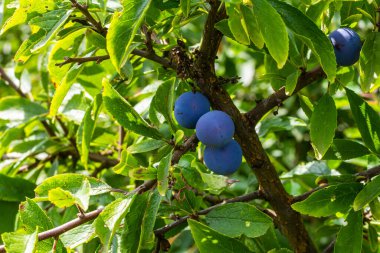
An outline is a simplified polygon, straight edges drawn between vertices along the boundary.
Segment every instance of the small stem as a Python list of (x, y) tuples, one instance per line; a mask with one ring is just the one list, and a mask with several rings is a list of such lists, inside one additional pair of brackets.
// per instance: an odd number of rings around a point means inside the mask
[(57, 63), (54, 65), (61, 67), (67, 64), (72, 63), (77, 63), (78, 65), (82, 64), (86, 62), (90, 62), (94, 61), (98, 64), (105, 60), (110, 59), (110, 56), (108, 55), (104, 55), (102, 56), (83, 57), (65, 57), (63, 62), (59, 63)]
[(121, 154), (123, 149), (124, 137), (125, 139), (126, 132), (124, 128), (125, 127), (119, 126), (119, 131), (118, 148), (118, 159), (122, 158), (121, 157)]
[(190, 215), (184, 216), (180, 218), (174, 222), (158, 229), (154, 230), (155, 235), (159, 237), (163, 237), (165, 233), (166, 233), (172, 229), (188, 221), (187, 220), (187, 219), (201, 215), (204, 215), (215, 209), (228, 203), (242, 202), (246, 202), (251, 201), (255, 199), (265, 199), (265, 194), (261, 191), (256, 191), (251, 193), (226, 200), (221, 203), (211, 206), (194, 214)]
[(25, 95), (16, 83), (14, 83), (12, 79), (5, 73), (4, 69), (0, 67), (0, 78), (2, 79), (18, 93), (21, 97), (26, 98), (27, 98), (26, 93)]
[(107, 29), (106, 28), (102, 26), (102, 24), (94, 19), (94, 18), (88, 10), (88, 7), (79, 3), (75, 0), (70, 0), (73, 6), (74, 7), (78, 9), (86, 18), (90, 24), (94, 27), (96, 32), (97, 32), (105, 37), (107, 33)]

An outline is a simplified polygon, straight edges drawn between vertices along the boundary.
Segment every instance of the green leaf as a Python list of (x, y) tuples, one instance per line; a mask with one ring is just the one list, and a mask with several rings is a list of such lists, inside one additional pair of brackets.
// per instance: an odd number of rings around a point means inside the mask
[(170, 152), (170, 153), (163, 158), (158, 166), (157, 173), (157, 189), (161, 196), (165, 196), (168, 188), (168, 184), (169, 178), (168, 180), (169, 174), (169, 170), (171, 165), (171, 161), (173, 153), (173, 151)]
[[(27, 199), (26, 201), (20, 204), (20, 209), (19, 214), (20, 220), (22, 224), (23, 229), (28, 233), (34, 233), (38, 226), (38, 230), (42, 232), (54, 228), (53, 224), (45, 212), (39, 207), (37, 203), (30, 199)], [(53, 246), (54, 242), (54, 238), (49, 238), (49, 239), (42, 241), (37, 244), (37, 252), (50, 252)], [(63, 246), (61, 241), (59, 239), (57, 246), (57, 253), (63, 252)]]
[(366, 35), (366, 39), (361, 50), (360, 58), (359, 63), (361, 87), (364, 92), (368, 92), (372, 85), (376, 81), (375, 76), (380, 77), (380, 32), (373, 32)]
[(294, 252), (286, 248), (282, 248), (280, 249), (273, 249), (267, 252), (270, 253), (292, 253)]
[(93, 224), (86, 224), (79, 226), (72, 229), (66, 232), (59, 237), (62, 242), (67, 249), (71, 249), (72, 250), (81, 245), (88, 242), (93, 239), (96, 235), (95, 230), (95, 228)]
[(120, 162), (114, 168), (113, 166), (113, 171), (118, 174), (125, 175), (123, 176), (127, 176), (129, 175), (129, 171), (135, 168), (136, 168), (140, 167), (139, 162), (135, 157), (126, 150), (123, 150), (121, 154)]
[(114, 13), (108, 30), (107, 37), (107, 51), (109, 52), (110, 58), (114, 66), (120, 74), (120, 70), (127, 58), (127, 53), (140, 26), (150, 5), (151, 0), (123, 0), (123, 11)]
[(84, 31), (79, 30), (56, 42), (54, 46), (49, 54), (48, 65), (49, 76), (56, 87), (59, 85), (71, 67), (71, 64), (67, 64), (62, 66), (56, 66), (57, 63), (61, 63), (64, 61), (64, 57), (69, 57), (76, 56), (78, 52), (80, 45), (83, 40), (84, 36)]
[(45, 46), (55, 35), (60, 27), (64, 25), (70, 16), (73, 11), (72, 9), (70, 10), (60, 9), (58, 10), (54, 10), (46, 13), (42, 16), (38, 16), (30, 20), (29, 24), (32, 25), (37, 26), (44, 30), (45, 31), (45, 35), (43, 39), (39, 41), (31, 48), (31, 52), (33, 53)]
[(130, 198), (121, 199), (123, 198), (118, 199), (107, 205), (100, 215), (95, 219), (94, 224), (95, 229), (97, 234), (102, 242), (104, 246), (104, 252), (108, 252), (111, 243), (114, 238), (116, 232), (119, 228), (122, 220), (130, 210), (131, 205), (135, 199), (136, 195), (132, 195), (134, 196)]
[(243, 253), (250, 252), (248, 248), (238, 240), (231, 238), (219, 233), (211, 228), (205, 225), (194, 220), (189, 219), (188, 222), (192, 234), (195, 241), (195, 243), (198, 248), (200, 253), (210, 252), (239, 253)]
[(27, 23), (27, 21), (41, 14), (53, 9), (54, 5), (55, 5), (53, 0), (20, 0), (19, 6), (13, 14), (5, 23), (0, 32), (0, 35), (7, 31), (9, 29), (17, 25), (23, 24)]
[(15, 61), (24, 63), (32, 56), (32, 52), (31, 51), (34, 46), (45, 38), (46, 33), (43, 29), (39, 29), (39, 30), (30, 35), (30, 37), (25, 40), (18, 49), (14, 57)]
[(77, 145), (78, 149), (81, 154), (81, 160), (87, 170), (88, 168), (88, 158), (91, 140), (94, 133), (95, 127), (95, 123), (101, 111), (102, 107), (102, 98), (101, 94), (98, 94), (89, 108), (87, 109), (77, 133)]
[(174, 93), (176, 78), (172, 78), (162, 83), (158, 88), (155, 95), (152, 100), (151, 105), (152, 106), (153, 105), (157, 112), (161, 113), (169, 124), (174, 133), (175, 129), (176, 130), (175, 124), (173, 120), (172, 113), (173, 113)]
[(240, 5), (240, 10), (247, 28), (248, 34), (251, 41), (261, 50), (264, 46), (264, 39), (261, 33), (260, 28), (258, 24), (257, 19), (253, 12), (253, 9), (243, 4)]
[(271, 218), (257, 209), (257, 208), (252, 205), (245, 203), (233, 203), (229, 204), (223, 205), (213, 210), (207, 214), (206, 219), (207, 224), (212, 228), (222, 234), (226, 235), (230, 237), (239, 237), (244, 234), (246, 236), (251, 238), (258, 237), (265, 234), (269, 228), (269, 227), (273, 225)]
[(316, 217), (324, 217), (328, 216), (333, 215), (339, 212), (342, 213), (346, 213), (350, 208), (350, 206), (353, 202), (357, 193), (362, 189), (362, 185), (359, 183), (342, 183), (344, 184), (333, 185), (319, 190), (313, 193), (306, 199), (300, 202), (293, 204), (292, 207), (295, 210), (301, 213)]
[(130, 207), (130, 212), (125, 218), (125, 229), (122, 234), (121, 245), (122, 253), (135, 253), (142, 252), (143, 249), (147, 249), (151, 248), (154, 244), (154, 239), (153, 230), (159, 205), (160, 205), (161, 198), (157, 191), (147, 192), (137, 197)]
[(37, 103), (31, 101), (25, 98), (8, 96), (0, 99), (0, 120), (7, 124), (8, 128), (14, 127), (22, 123), (24, 123), (37, 116), (40, 116), (47, 113), (46, 109)]
[(351, 90), (346, 88), (346, 92), (350, 105), (354, 118), (362, 137), (365, 144), (371, 151), (380, 154), (380, 117), (376, 111), (364, 101), (361, 97), (356, 94)]
[[(56, 116), (56, 115), (61, 104), (71, 87), (76, 80), (77, 78), (80, 74), (84, 67), (84, 64), (78, 65), (79, 64), (74, 64), (66, 74), (63, 78), (56, 91), (55, 92), (51, 102), (49, 114), (52, 117)], [(85, 56), (90, 56), (91, 54), (91, 53), (87, 55)]]
[(359, 193), (356, 197), (354, 201), (353, 208), (356, 212), (357, 211), (361, 209), (370, 202), (374, 200), (379, 194), (380, 196), (380, 178), (379, 176), (374, 179), (366, 184), (365, 186)]
[(313, 52), (320, 63), (327, 76), (329, 81), (333, 82), (335, 78), (336, 74), (336, 61), (334, 52), (333, 47), (330, 41), (326, 35), (306, 16), (299, 10), (283, 2), (276, 0), (268, 0), (271, 4), (279, 13), (289, 29), (291, 29)]
[(35, 185), (29, 181), (26, 180), (21, 178), (14, 178), (6, 176), (7, 175), (0, 174), (0, 200), (16, 202), (25, 201), (26, 196), (27, 197), (31, 197), (35, 196), (33, 191), (35, 187)]
[(61, 188), (56, 188), (51, 190), (48, 193), (48, 197), (49, 201), (53, 203), (55, 205), (60, 208), (64, 208), (69, 207), (75, 204), (76, 200), (72, 193)]
[(376, 220), (380, 220), (380, 202), (378, 198), (375, 198), (374, 200), (369, 203), (369, 204), (371, 211), (372, 215)]
[(229, 27), (235, 39), (240, 43), (244, 45), (248, 45), (250, 44), (250, 40), (248, 36), (246, 27), (243, 25), (241, 17), (240, 11), (238, 10), (236, 5), (229, 5), (228, 7), (227, 5), (228, 23)]
[(331, 145), (333, 141), (335, 134), (335, 130), (337, 126), (337, 113), (334, 101), (332, 97), (327, 94), (325, 94), (318, 102), (313, 111), (310, 124), (310, 136), (311, 140), (315, 153), (317, 159), (320, 160), (327, 151)]
[(28, 199), (24, 202), (20, 204), (20, 218), (25, 229), (28, 233), (33, 233), (37, 227), (39, 227), (41, 232), (42, 231), (48, 230), (54, 227), (52, 223), (45, 212), (32, 200), (27, 198)]
[(143, 153), (155, 150), (164, 146), (166, 143), (165, 141), (152, 139), (147, 139), (140, 142), (133, 144), (127, 148), (127, 151), (131, 154)]
[(180, 0), (180, 6), (183, 13), (186, 18), (188, 17), (190, 12), (190, 8), (191, 0)]
[(338, 233), (336, 241), (334, 248), (334, 253), (352, 253), (361, 252), (363, 236), (363, 217), (361, 211), (355, 212), (351, 210), (346, 219), (347, 224), (342, 226)]
[(1, 235), (2, 239), (4, 242), (6, 251), (8, 252), (15, 253), (32, 253), (36, 252), (36, 248), (38, 240), (38, 228), (34, 233), (30, 234), (23, 234), (19, 232), (17, 232), (5, 233)]
[(215, 24), (215, 28), (221, 32), (226, 36), (232, 39), (236, 39), (235, 38), (231, 31), (229, 27), (228, 20), (229, 19), (225, 19), (223, 20), (222, 20)]
[(81, 188), (76, 192), (74, 194), (75, 200), (76, 198), (76, 203), (83, 209), (81, 210), (87, 211), (89, 204), (91, 192), (91, 186), (88, 180), (89, 179), (85, 179), (82, 184)]
[(133, 108), (110, 84), (107, 79), (103, 79), (103, 84), (104, 88), (103, 93), (103, 98), (105, 107), (107, 110), (119, 123), (121, 125), (127, 129), (132, 131), (138, 134), (156, 139), (162, 139), (161, 135), (157, 129), (150, 126)]
[(378, 238), (378, 234), (376, 229), (370, 222), (368, 225), (368, 239), (371, 251), (373, 252), (377, 252), (379, 247)]
[(61, 188), (72, 193), (74, 193), (81, 189), (84, 181), (88, 180), (91, 186), (90, 195), (97, 195), (111, 191), (111, 187), (105, 183), (95, 178), (84, 176), (86, 175), (66, 173), (68, 174), (61, 174), (51, 177), (50, 177), (45, 180), (34, 190), (38, 197), (47, 197), (50, 190), (57, 188)]
[(207, 190), (211, 192), (213, 194), (220, 194), (228, 185), (227, 180), (228, 178), (224, 176), (221, 175), (211, 174), (200, 172), (202, 180), (208, 185)]
[(285, 64), (288, 58), (289, 46), (289, 40), (288, 35), (285, 24), (283, 20), (277, 11), (265, 0), (251, 0), (253, 4), (253, 11), (255, 16), (262, 35), (269, 52), (274, 59), (277, 63), (277, 68), (282, 68)]
[(294, 91), (297, 85), (298, 79), (301, 74), (301, 72), (299, 69), (288, 76), (286, 80), (285, 89), (286, 95), (291, 95)]
[(355, 141), (342, 139), (334, 139), (333, 143), (325, 154), (322, 159), (325, 160), (347, 160), (367, 155), (371, 153), (366, 147), (359, 143)]

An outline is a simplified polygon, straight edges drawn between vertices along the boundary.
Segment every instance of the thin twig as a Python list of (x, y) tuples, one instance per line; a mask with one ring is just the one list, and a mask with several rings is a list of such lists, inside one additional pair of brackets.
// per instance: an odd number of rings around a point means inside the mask
[(2, 79), (18, 93), (21, 97), (26, 98), (27, 98), (26, 93), (25, 95), (16, 83), (14, 83), (12, 79), (7, 75), (2, 67), (0, 67), (0, 78)]
[[(7, 75), (2, 67), (0, 67), (0, 78), (1, 78), (13, 89), (23, 98), (28, 99), (28, 96), (24, 93), (22, 91), (19, 87), (19, 86), (15, 84), (11, 78)], [(42, 120), (39, 122), (41, 122), (46, 131), (50, 137), (56, 137), (56, 135), (54, 131), (51, 127), (47, 122), (46, 120)]]
[(56, 63), (55, 65), (61, 67), (67, 64), (72, 63), (76, 63), (79, 65), (88, 62), (95, 62), (98, 64), (105, 60), (110, 59), (110, 56), (108, 55), (103, 55), (101, 56), (82, 57), (64, 57), (64, 61), (60, 63)]
[(287, 95), (285, 91), (285, 87), (283, 87), (271, 95), (267, 98), (261, 101), (257, 104), (255, 108), (245, 114), (245, 116), (252, 122), (255, 126), (263, 116), (271, 110), (276, 107), (281, 105), (283, 101), (284, 101), (292, 95), (296, 93), (300, 90), (316, 81), (317, 80), (321, 80), (325, 75), (321, 67), (318, 67), (310, 71), (302, 74), (298, 80), (298, 82), (293, 94)]
[(103, 27), (101, 23), (95, 20), (88, 10), (88, 7), (79, 3), (75, 0), (70, 0), (73, 6), (74, 7), (78, 9), (84, 15), (88, 21), (94, 28), (94, 30), (104, 36), (106, 36), (107, 32), (107, 28)]
[(251, 193), (226, 200), (221, 203), (211, 206), (194, 214), (181, 217), (174, 222), (158, 229), (154, 230), (155, 235), (159, 237), (163, 237), (165, 233), (166, 233), (172, 229), (186, 222), (189, 218), (196, 217), (200, 215), (204, 215), (215, 209), (228, 203), (242, 202), (246, 202), (251, 201), (255, 199), (265, 199), (265, 194), (261, 191), (256, 191)]

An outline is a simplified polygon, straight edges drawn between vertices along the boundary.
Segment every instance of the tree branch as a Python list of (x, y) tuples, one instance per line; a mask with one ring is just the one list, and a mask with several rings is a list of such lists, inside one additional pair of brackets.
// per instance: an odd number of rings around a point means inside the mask
[(75, 0), (70, 0), (73, 6), (74, 7), (78, 9), (86, 18), (91, 25), (93, 26), (94, 30), (105, 37), (107, 33), (107, 29), (104, 27), (103, 27), (101, 23), (95, 20), (88, 10), (88, 7), (79, 3)]
[[(75, 219), (68, 222), (60, 226), (54, 228), (50, 230), (45, 231), (38, 234), (38, 240), (40, 241), (45, 240), (49, 238), (56, 237), (70, 230), (83, 224), (96, 218), (101, 213), (103, 209), (101, 209), (101, 208), (88, 213), (84, 214)], [(0, 253), (4, 253), (6, 252), (5, 245), (0, 245)]]
[(214, 27), (216, 23), (226, 16), (224, 6), (218, 1), (214, 0), (210, 1), (211, 7), (205, 24), (203, 37), (199, 52), (195, 60), (191, 78), (197, 83), (203, 94), (207, 96), (211, 103), (213, 109), (221, 110), (227, 113), (231, 117), (235, 124), (235, 138), (241, 146), (246, 160), (253, 170), (270, 204), (277, 215), (276, 223), (281, 232), (287, 237), (295, 252), (316, 252), (315, 247), (304, 225), (300, 214), (292, 209), (291, 204), (291, 196), (288, 195), (283, 186), (272, 163), (270, 161), (263, 147), (255, 130), (255, 125), (246, 115), (242, 115), (231, 99), (230, 95), (227, 92), (219, 83), (214, 70), (214, 63), (219, 46), (223, 35), (217, 30)]
[(242, 202), (246, 202), (251, 201), (255, 199), (265, 199), (265, 196), (263, 192), (259, 191), (256, 191), (251, 193), (226, 200), (221, 203), (211, 206), (205, 209), (195, 213), (195, 214), (184, 216), (180, 218), (174, 222), (165, 226), (155, 230), (154, 232), (157, 237), (164, 237), (165, 233), (166, 233), (172, 229), (186, 222), (189, 218), (196, 217), (200, 215), (204, 215), (215, 209), (228, 203)]
[(2, 79), (14, 90), (22, 97), (25, 98), (27, 98), (26, 93), (25, 95), (19, 87), (19, 86), (14, 83), (12, 79), (7, 75), (2, 67), (0, 67), (0, 78)]
[[(376, 176), (380, 175), (380, 165), (377, 166), (372, 168), (361, 172), (356, 173), (355, 176), (357, 177), (357, 181), (369, 180), (370, 179)], [(312, 194), (317, 191), (325, 188), (329, 186), (328, 182), (322, 184), (317, 187), (310, 190), (300, 195), (292, 197), (292, 203), (294, 203), (302, 201), (306, 199)]]
[[(1, 66), (0, 68), (0, 78), (2, 79), (13, 89), (23, 98), (28, 99), (28, 96), (22, 92), (22, 91), (5, 72), (3, 68)], [(55, 137), (56, 135), (54, 131), (51, 127), (47, 122), (46, 120), (40, 120), (41, 123), (50, 137)]]
[[(283, 101), (290, 97), (291, 95), (286, 95), (285, 88), (284, 86), (267, 98), (259, 102), (252, 110), (245, 114), (245, 115), (250, 121), (255, 126), (265, 114), (274, 108), (281, 105)], [(314, 69), (301, 75), (298, 80), (297, 85), (292, 95), (298, 92), (300, 90), (314, 82), (314, 81), (322, 79), (325, 75), (321, 67), (318, 67)]]
[(83, 57), (65, 57), (63, 62), (59, 63), (57, 63), (54, 65), (61, 67), (67, 64), (72, 63), (76, 63), (79, 65), (84, 63), (87, 62), (95, 61), (98, 64), (105, 60), (110, 59), (110, 56), (108, 55), (105, 55), (101, 56)]

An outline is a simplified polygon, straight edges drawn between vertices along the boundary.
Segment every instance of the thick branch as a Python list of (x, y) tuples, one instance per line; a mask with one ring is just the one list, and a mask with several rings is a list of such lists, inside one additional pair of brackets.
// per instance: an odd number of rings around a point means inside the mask
[(214, 69), (214, 61), (216, 57), (217, 50), (222, 37), (221, 33), (214, 29), (215, 23), (226, 16), (219, 11), (223, 9), (219, 1), (212, 1), (208, 17), (206, 21), (202, 43), (200, 49), (200, 56), (195, 60), (192, 79), (196, 82), (198, 86), (209, 99), (214, 109), (221, 110), (227, 113), (233, 120), (235, 124), (235, 138), (241, 146), (246, 160), (253, 170), (269, 202), (277, 215), (276, 223), (281, 232), (285, 235), (293, 247), (295, 252), (317, 252), (305, 228), (300, 214), (295, 211), (291, 208), (291, 198), (284, 189), (282, 184), (273, 165), (270, 161), (263, 147), (255, 130), (255, 125), (246, 116), (241, 114), (224, 88), (219, 85)]
[(172, 229), (188, 221), (187, 220), (187, 219), (201, 215), (204, 215), (217, 208), (228, 203), (242, 202), (246, 202), (251, 201), (255, 199), (265, 199), (264, 193), (260, 191), (256, 191), (251, 193), (226, 200), (221, 203), (211, 206), (194, 214), (190, 215), (184, 216), (180, 218), (174, 222), (163, 227), (155, 230), (154, 232), (156, 236), (160, 237), (164, 237), (165, 233), (166, 233)]
[[(246, 113), (246, 117), (252, 122), (255, 126), (263, 116), (268, 112), (274, 108), (281, 105), (283, 101), (292, 96), (285, 93), (285, 87), (283, 87), (277, 91), (267, 98), (259, 102), (254, 109)], [(301, 75), (299, 79), (296, 87), (293, 93), (294, 94), (300, 90), (314, 82), (314, 81), (322, 79), (325, 75), (321, 67), (317, 67), (316, 69), (312, 70)]]
[(83, 57), (65, 57), (63, 62), (59, 63), (57, 63), (54, 65), (61, 67), (65, 65), (66, 64), (72, 63), (76, 63), (79, 65), (84, 63), (87, 62), (95, 61), (98, 64), (105, 60), (110, 59), (110, 56), (108, 55), (104, 55), (102, 56)]

